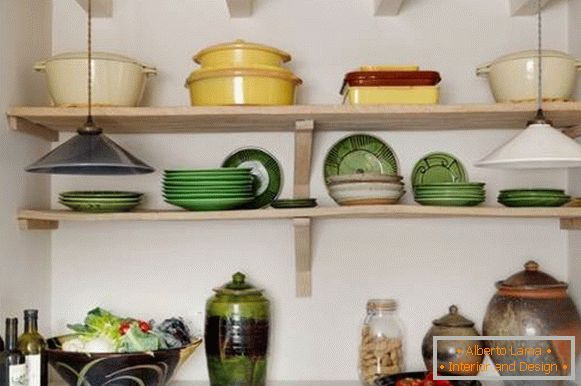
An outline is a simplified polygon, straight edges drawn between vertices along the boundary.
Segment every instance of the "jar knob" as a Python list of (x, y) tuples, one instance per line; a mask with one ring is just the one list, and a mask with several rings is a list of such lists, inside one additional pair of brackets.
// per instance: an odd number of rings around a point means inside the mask
[(539, 265), (537, 262), (530, 260), (532, 261), (528, 261), (524, 266), (526, 271), (529, 272), (534, 272), (538, 271), (539, 267)]
[(246, 276), (242, 273), (241, 272), (237, 272), (232, 276), (233, 282), (233, 284), (237, 286), (242, 285), (244, 284)]
[(454, 305), (453, 305), (449, 307), (449, 313), (452, 315), (454, 315), (458, 314), (458, 307)]

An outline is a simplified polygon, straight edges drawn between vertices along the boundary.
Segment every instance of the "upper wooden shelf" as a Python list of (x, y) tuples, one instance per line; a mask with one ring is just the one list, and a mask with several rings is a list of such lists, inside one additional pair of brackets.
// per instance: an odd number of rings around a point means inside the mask
[[(388, 105), (366, 106), (336, 105), (303, 105), (268, 107), (249, 107), (245, 106), (223, 107), (148, 107), (126, 108), (94, 108), (94, 115), (98, 124), (108, 133), (140, 134), (149, 133), (241, 132), (291, 132), (296, 130), (296, 122), (305, 120), (314, 121), (316, 131), (434, 130), (479, 129), (491, 128), (502, 129), (524, 128), (527, 121), (534, 116), (535, 104), (473, 104), (469, 105)], [(52, 141), (58, 140), (58, 131), (75, 131), (84, 121), (87, 110), (80, 108), (24, 107), (14, 107), (7, 112), (11, 129), (27, 132)], [(544, 105), (548, 117), (557, 127), (568, 129), (571, 136), (581, 135), (581, 102), (557, 102)]]
[(390, 205), (386, 206), (364, 206), (322, 207), (302, 209), (271, 209), (200, 212), (177, 210), (151, 210), (115, 213), (92, 214), (67, 210), (21, 210), (17, 215), (23, 229), (34, 229), (36, 221), (57, 223), (63, 221), (163, 221), (260, 220), (293, 219), (301, 218), (318, 219), (345, 218), (440, 218), (444, 217), (455, 218), (477, 217), (482, 218), (522, 218), (526, 219), (545, 218), (551, 218), (578, 221), (581, 217), (581, 208), (575, 207), (547, 208), (508, 208), (499, 206), (487, 207), (446, 207), (411, 205)]

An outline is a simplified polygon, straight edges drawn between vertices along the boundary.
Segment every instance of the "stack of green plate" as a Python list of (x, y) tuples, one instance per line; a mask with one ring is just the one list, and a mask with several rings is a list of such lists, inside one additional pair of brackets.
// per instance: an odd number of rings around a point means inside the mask
[(293, 199), (279, 199), (272, 202), (271, 205), (274, 208), (279, 209), (302, 208), (312, 208), (317, 206), (317, 201), (313, 198), (295, 198)]
[(513, 189), (509, 190), (501, 190), (498, 198), (498, 202), (507, 207), (558, 207), (562, 206), (570, 201), (571, 197), (565, 194), (564, 190), (554, 189)]
[(163, 195), (167, 203), (189, 210), (198, 211), (229, 210), (239, 208), (255, 199), (254, 179), (249, 168), (219, 168), (217, 169), (185, 170), (165, 170), (163, 182)]
[(485, 201), (485, 196), (484, 183), (476, 182), (466, 182), (464, 183), (446, 183), (417, 185), (414, 190), (415, 201), (422, 205), (443, 206), (475, 206), (480, 204)]
[(66, 206), (76, 211), (96, 213), (121, 212), (129, 211), (138, 206), (141, 202), (143, 195), (142, 193), (134, 192), (108, 191), (74, 191), (70, 192), (64, 192), (60, 194), (59, 201), (62, 205)]

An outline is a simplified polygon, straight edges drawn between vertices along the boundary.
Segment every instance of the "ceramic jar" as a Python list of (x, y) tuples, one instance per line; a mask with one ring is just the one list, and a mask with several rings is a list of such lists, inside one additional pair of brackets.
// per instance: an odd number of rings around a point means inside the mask
[(205, 345), (210, 382), (212, 386), (231, 386), (235, 385), (252, 386), (265, 386), (268, 344), (269, 336), (270, 302), (263, 296), (262, 291), (245, 282), (244, 274), (238, 272), (232, 276), (232, 281), (214, 290), (216, 294), (209, 299), (206, 306), (205, 337)]
[[(474, 327), (474, 322), (459, 314), (457, 306), (453, 305), (449, 307), (449, 313), (442, 317), (433, 321), (432, 326), (425, 335), (422, 344), (422, 354), (427, 370), (431, 371), (433, 367), (433, 336), (471, 336), (478, 337), (479, 333)], [(476, 375), (479, 371), (479, 366), (482, 362), (483, 356), (467, 354), (467, 348), (477, 346), (484, 347), (483, 342), (477, 339), (472, 340), (450, 341), (443, 341), (438, 344), (437, 358), (438, 360), (437, 367), (444, 364), (447, 369), (449, 362), (468, 364), (470, 368), (474, 368), (474, 371), (463, 372), (445, 371), (439, 370), (440, 373), (445, 374), (463, 376), (467, 376)]]
[[(496, 336), (575, 336), (576, 340), (575, 354), (579, 353), (581, 338), (581, 318), (578, 310), (567, 292), (568, 285), (539, 270), (539, 266), (535, 261), (530, 261), (525, 264), (525, 270), (515, 274), (496, 284), (498, 290), (489, 303), (484, 320), (483, 329), (483, 335)], [(570, 341), (543, 341), (528, 344), (521, 341), (516, 342), (504, 341), (498, 342), (494, 341), (490, 345), (502, 344), (506, 346), (510, 345), (522, 347), (534, 346), (543, 348), (544, 355), (531, 357), (506, 355), (492, 355), (492, 360), (497, 364), (507, 364), (520, 361), (554, 363), (562, 364), (571, 362)], [(500, 371), (504, 375), (522, 375), (517, 367), (514, 371)], [(525, 375), (545, 375), (528, 372)], [(551, 354), (547, 353), (547, 349), (551, 349)], [(554, 373), (562, 372), (560, 365), (559, 370)], [(550, 375), (567, 375), (563, 373)]]

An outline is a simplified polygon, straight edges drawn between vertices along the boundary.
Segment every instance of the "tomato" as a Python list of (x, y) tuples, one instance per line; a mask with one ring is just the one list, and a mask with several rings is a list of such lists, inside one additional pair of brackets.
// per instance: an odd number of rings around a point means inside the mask
[(129, 330), (131, 327), (129, 322), (122, 322), (119, 328), (119, 331), (121, 335), (125, 335)]
[(396, 382), (396, 386), (422, 386), (422, 382), (420, 379), (410, 378), (407, 378), (399, 380)]
[(452, 385), (449, 381), (443, 380), (433, 380), (433, 373), (429, 372), (426, 376), (423, 381), (422, 386), (452, 386)]
[(139, 327), (142, 332), (149, 332), (151, 329), (150, 325), (147, 322), (143, 321), (139, 321)]

